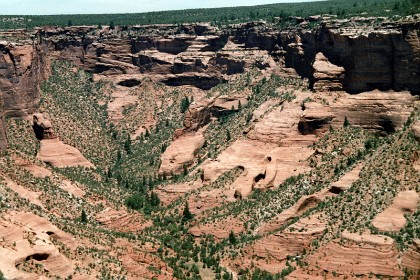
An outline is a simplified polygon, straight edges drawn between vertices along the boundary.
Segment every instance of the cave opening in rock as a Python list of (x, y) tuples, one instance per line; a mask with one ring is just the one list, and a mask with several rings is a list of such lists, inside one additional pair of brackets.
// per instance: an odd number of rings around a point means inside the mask
[(388, 134), (394, 133), (396, 131), (395, 126), (392, 120), (386, 117), (384, 117), (379, 120), (379, 125), (383, 128), (384, 132), (386, 132)]
[(316, 206), (320, 203), (320, 199), (316, 197), (312, 196), (311, 196), (304, 200), (304, 202), (298, 207), (298, 211), (302, 211), (305, 210), (305, 211), (310, 208), (312, 208)]
[(47, 231), (46, 234), (50, 236), (55, 234), (55, 233), (51, 231)]
[(118, 82), (118, 85), (126, 87), (133, 87), (137, 86), (141, 84), (141, 81), (140, 81), (136, 79), (128, 79), (126, 80), (125, 80)]
[(38, 140), (43, 140), (44, 136), (44, 129), (43, 127), (36, 124), (33, 124), (32, 128), (33, 128), (35, 135)]
[(245, 170), (244, 166), (243, 166), (240, 165), (236, 167), (238, 168), (243, 172)]
[(254, 179), (254, 182), (257, 183), (261, 180), (262, 180), (266, 178), (266, 173), (262, 173), (258, 174)]
[(343, 190), (341, 188), (334, 186), (332, 186), (329, 190), (330, 193), (336, 194), (340, 194)]
[(48, 259), (49, 258), (49, 254), (45, 253), (35, 253), (35, 254), (27, 256), (26, 259), (26, 261), (28, 261), (32, 259), (38, 261), (43, 261)]
[(327, 118), (314, 119), (310, 119), (306, 120), (304, 119), (299, 121), (298, 125), (298, 129), (301, 134), (304, 135), (312, 134), (316, 133), (317, 130), (322, 129), (326, 125), (331, 122), (332, 118), (333, 117), (325, 117)]

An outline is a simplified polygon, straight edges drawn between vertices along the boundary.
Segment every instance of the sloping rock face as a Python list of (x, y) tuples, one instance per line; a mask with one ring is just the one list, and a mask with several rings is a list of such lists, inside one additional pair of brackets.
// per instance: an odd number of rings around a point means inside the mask
[(41, 160), (55, 167), (69, 167), (76, 166), (93, 167), (93, 164), (86, 159), (80, 152), (79, 150), (69, 145), (65, 144), (57, 138), (53, 139), (46, 139), (41, 141), (40, 152), (39, 150), (38, 156)]
[(93, 167), (93, 164), (84, 157), (78, 149), (62, 142), (54, 132), (52, 125), (48, 118), (48, 115), (40, 113), (35, 113), (33, 116), (33, 127), (36, 138), (40, 141), (40, 149), (38, 153), (38, 158), (54, 167), (67, 167), (76, 166)]
[(413, 191), (405, 191), (398, 194), (391, 205), (386, 209), (382, 212), (376, 216), (372, 223), (374, 227), (382, 231), (396, 232), (405, 226), (406, 222), (405, 214), (412, 214), (416, 210), (419, 199), (417, 192)]
[(7, 279), (40, 279), (35, 271), (27, 273), (24, 268), (31, 263), (43, 270), (42, 273), (49, 272), (60, 276), (64, 278), (71, 277), (75, 267), (74, 262), (67, 258), (52, 241), (53, 237), (63, 243), (70, 246), (74, 246), (74, 241), (72, 236), (62, 231), (43, 218), (34, 214), (21, 212), (19, 213), (14, 212), (8, 215), (4, 215), (0, 221), (0, 235), (3, 241), (3, 245), (0, 249), (1, 258), (0, 263), (2, 271)]
[(335, 271), (339, 274), (344, 275), (349, 275), (352, 273), (356, 275), (360, 275), (372, 273), (380, 275), (387, 275), (391, 277), (402, 277), (403, 273), (399, 267), (398, 260), (398, 253), (395, 240), (379, 235), (361, 234), (344, 232), (342, 236), (342, 242), (334, 241), (321, 248), (313, 255), (308, 258), (309, 266), (312, 267), (317, 266), (326, 271)]

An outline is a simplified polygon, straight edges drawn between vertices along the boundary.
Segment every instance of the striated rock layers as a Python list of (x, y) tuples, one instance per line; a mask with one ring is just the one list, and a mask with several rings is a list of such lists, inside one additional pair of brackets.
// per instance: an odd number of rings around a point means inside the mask
[[(399, 91), (406, 90), (416, 94), (420, 94), (420, 48), (418, 31), (420, 23), (414, 20), (396, 22), (384, 22), (373, 27), (358, 23), (356, 19), (348, 20), (325, 20), (317, 27), (310, 29), (299, 26), (280, 31), (276, 26), (263, 22), (232, 25), (222, 30), (208, 24), (131, 26), (124, 30), (117, 26), (115, 30), (104, 29), (100, 30), (92, 26), (85, 26), (61, 28), (41, 28), (30, 34), (16, 36), (16, 42), (0, 41), (0, 90), (2, 98), (0, 105), (0, 148), (4, 149), (7, 144), (3, 117), (18, 117), (35, 112), (39, 99), (39, 84), (47, 77), (50, 59), (61, 59), (70, 61), (90, 72), (103, 76), (117, 77), (124, 74), (144, 76), (171, 86), (191, 85), (206, 90), (230, 79), (231, 75), (243, 72), (252, 67), (263, 69), (294, 68), (300, 76), (308, 78), (314, 90), (319, 91), (342, 89), (350, 93), (358, 93), (377, 89)], [(131, 87), (138, 85), (141, 81), (132, 79), (124, 80), (118, 79), (118, 86)]]

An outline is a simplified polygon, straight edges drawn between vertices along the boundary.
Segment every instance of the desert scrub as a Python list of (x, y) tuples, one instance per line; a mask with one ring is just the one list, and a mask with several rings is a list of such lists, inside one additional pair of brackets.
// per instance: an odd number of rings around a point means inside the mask
[(36, 138), (32, 127), (32, 123), (26, 120), (15, 118), (7, 118), (6, 121), (7, 126), (8, 140), (9, 149), (14, 150), (19, 153), (23, 153), (27, 155), (34, 156), (38, 153), (39, 149), (39, 142)]
[[(329, 222), (324, 234), (320, 239), (324, 243), (340, 235), (344, 230), (361, 233), (370, 228), (375, 233), (379, 233), (371, 224), (373, 218), (391, 204), (394, 198), (399, 192), (412, 189), (419, 190), (420, 182), (419, 174), (410, 164), (412, 156), (418, 149), (418, 143), (411, 138), (409, 130), (404, 130), (377, 140), (379, 142), (375, 144), (376, 148), (370, 150), (370, 154), (366, 158), (364, 167), (360, 173), (359, 178), (351, 187), (329, 201), (322, 204), (319, 210), (323, 212), (326, 218)], [(407, 216), (407, 223), (408, 227), (404, 228), (398, 233), (391, 235), (398, 243), (400, 248), (404, 248), (414, 238), (418, 238), (418, 216), (417, 212), (412, 216)], [(369, 148), (369, 145), (364, 146)]]
[[(289, 102), (296, 98), (295, 94), (293, 93), (295, 89), (306, 88), (306, 82), (300, 79), (284, 78), (274, 75), (269, 78), (260, 78), (261, 73), (255, 70), (253, 70), (240, 76), (232, 83), (220, 85), (208, 94), (216, 96), (221, 96), (225, 95), (229, 96), (248, 91), (247, 103), (232, 109), (225, 114), (219, 117), (217, 121), (211, 122), (205, 133), (205, 144), (198, 152), (197, 156), (202, 160), (208, 157), (215, 158), (233, 142), (242, 136), (245, 130), (251, 126), (252, 113), (264, 102), (270, 99), (277, 99), (279, 104), (285, 102)], [(277, 90), (280, 88), (287, 88), (287, 90)]]
[[(108, 166), (110, 162), (114, 160), (111, 155), (117, 150), (118, 145), (112, 138), (107, 114), (106, 103), (109, 99), (108, 95), (104, 93), (103, 84), (93, 82), (91, 74), (87, 73), (82, 70), (77, 70), (71, 63), (64, 61), (55, 61), (52, 66), (51, 76), (42, 86), (42, 100), (40, 104), (40, 111), (48, 113), (54, 130), (58, 137), (66, 143), (79, 149), (82, 153), (85, 156), (97, 166)], [(100, 102), (106, 104), (100, 106)]]

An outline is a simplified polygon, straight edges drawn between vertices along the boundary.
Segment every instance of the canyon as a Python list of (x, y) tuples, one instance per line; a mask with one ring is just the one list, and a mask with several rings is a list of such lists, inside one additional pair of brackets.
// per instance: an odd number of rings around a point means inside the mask
[(0, 270), (7, 279), (47, 279), (55, 277), (78, 279), (112, 279), (185, 279), (194, 275), (203, 279), (249, 279), (256, 270), (291, 279), (334, 279), (380, 277), (417, 279), (420, 270), (419, 231), (419, 161), (420, 27), (419, 14), (398, 19), (358, 17), (343, 20), (325, 15), (303, 19), (292, 17), (297, 23), (282, 29), (274, 23), (257, 21), (219, 27), (208, 23), (166, 25), (40, 27), (33, 30), (0, 30), (0, 255)]

